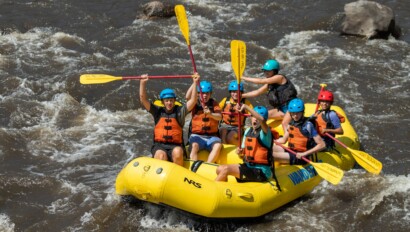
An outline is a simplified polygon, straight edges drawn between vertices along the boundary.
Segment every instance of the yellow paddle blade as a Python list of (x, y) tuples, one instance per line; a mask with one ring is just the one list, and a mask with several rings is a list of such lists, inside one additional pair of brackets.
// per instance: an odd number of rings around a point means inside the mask
[(343, 177), (344, 174), (342, 170), (336, 167), (326, 163), (318, 163), (310, 162), (310, 163), (315, 169), (319, 176), (321, 176), (321, 177), (334, 185), (336, 185), (340, 182)]
[(111, 81), (122, 80), (122, 77), (118, 77), (104, 74), (84, 74), (80, 76), (80, 83), (83, 84), (99, 84), (111, 82)]
[(185, 9), (183, 5), (176, 5), (174, 9), (175, 11), (177, 20), (181, 31), (186, 40), (187, 44), (190, 45), (189, 34), (189, 26), (186, 14)]
[(231, 61), (232, 67), (236, 76), (238, 84), (240, 83), (240, 79), (245, 69), (246, 65), (246, 46), (244, 42), (239, 40), (232, 40), (231, 43)]
[(347, 147), (347, 148), (351, 153), (355, 159), (358, 164), (362, 167), (369, 172), (374, 174), (378, 174), (381, 172), (382, 168), (382, 163), (367, 153), (366, 153), (362, 151), (355, 150)]

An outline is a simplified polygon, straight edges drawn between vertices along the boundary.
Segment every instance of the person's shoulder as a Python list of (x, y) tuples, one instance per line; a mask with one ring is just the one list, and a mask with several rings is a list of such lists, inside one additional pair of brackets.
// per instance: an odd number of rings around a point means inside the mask
[(305, 128), (310, 129), (314, 128), (313, 129), (316, 127), (315, 126), (313, 120), (308, 120), (310, 119), (306, 120), (305, 127)]
[(338, 117), (338, 116), (337, 112), (333, 110), (329, 110), (329, 116), (333, 116), (331, 117), (335, 116), (333, 117)]

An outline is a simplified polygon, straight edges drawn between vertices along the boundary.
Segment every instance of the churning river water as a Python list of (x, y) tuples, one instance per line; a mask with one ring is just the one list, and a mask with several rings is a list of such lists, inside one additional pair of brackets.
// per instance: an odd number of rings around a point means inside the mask
[[(235, 78), (230, 63), (230, 40), (237, 39), (245, 41), (247, 46), (247, 66), (244, 75), (261, 76), (260, 68), (266, 59), (277, 58), (282, 65), (282, 72), (288, 76), (298, 88), (301, 98), (308, 102), (314, 102), (322, 82), (335, 93), (335, 103), (344, 109), (357, 132), (364, 150), (384, 164), (382, 174), (376, 176), (358, 168), (346, 172), (341, 184), (334, 186), (324, 181), (308, 195), (257, 220), (235, 220), (213, 221), (198, 219), (174, 210), (140, 202), (124, 202), (115, 194), (114, 185), (116, 176), (123, 166), (134, 157), (149, 155), (152, 140), (153, 120), (138, 101), (139, 81), (117, 81), (99, 85), (80, 85), (79, 78), (82, 73), (100, 73), (118, 76), (190, 74), (192, 70), (186, 43), (181, 34), (175, 17), (150, 20), (136, 19), (147, 1), (135, 0), (0, 0), (0, 231), (284, 231), (407, 231), (410, 226), (410, 144), (409, 140), (410, 60), (410, 2), (406, 0), (382, 0), (378, 1), (394, 10), (397, 22), (402, 29), (403, 35), (400, 39), (376, 40), (368, 41), (362, 38), (339, 36), (339, 30), (346, 0), (220, 1), (166, 1), (171, 4), (182, 3), (187, 9), (192, 48), (200, 75), (214, 84), (214, 97), (218, 100), (227, 95), (227, 83)], [(188, 79), (149, 80), (147, 93), (153, 101), (161, 89), (173, 86), (182, 97), (192, 81)], [(254, 104), (267, 104), (264, 97), (252, 99)], [(256, 89), (256, 85), (246, 84), (246, 90)]]

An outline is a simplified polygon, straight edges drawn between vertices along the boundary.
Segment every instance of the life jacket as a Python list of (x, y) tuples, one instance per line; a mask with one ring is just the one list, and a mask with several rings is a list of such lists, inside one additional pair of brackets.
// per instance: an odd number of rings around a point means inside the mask
[(268, 147), (264, 145), (260, 138), (260, 132), (261, 128), (258, 129), (254, 131), (252, 127), (251, 127), (246, 134), (245, 137), (244, 161), (251, 163), (270, 165), (271, 161), (270, 157), (272, 156), (272, 146)]
[(177, 111), (180, 106), (175, 106), (171, 113), (167, 113), (164, 107), (161, 107), (159, 112), (155, 119), (154, 136), (154, 140), (155, 142), (171, 144), (183, 144), (183, 126), (181, 126), (177, 119)]
[[(329, 116), (330, 112), (335, 112), (337, 115), (341, 123), (344, 123), (345, 121), (345, 120), (344, 116), (340, 114), (333, 110), (329, 110), (323, 111), (325, 110), (321, 110), (317, 112), (316, 116), (316, 120), (317, 130), (319, 134), (323, 137), (325, 137), (325, 135), (321, 133), (322, 129), (334, 129), (334, 126), (331, 121)], [(333, 134), (332, 136), (334, 136)]]
[[(226, 99), (224, 103), (224, 105), (222, 109), (222, 112), (237, 113), (236, 107), (237, 103), (233, 103), (231, 102), (232, 98), (230, 96), (225, 98)], [(224, 123), (233, 126), (238, 126), (238, 115), (228, 114), (224, 114), (222, 115), (223, 119), (222, 119)], [(241, 125), (243, 126), (245, 123), (245, 119), (246, 119), (243, 115), (241, 118)], [(242, 98), (241, 101), (242, 104), (246, 103), (245, 102), (245, 98)]]
[(289, 148), (294, 151), (299, 152), (304, 152), (314, 147), (316, 143), (315, 143), (313, 138), (309, 138), (309, 136), (308, 132), (302, 129), (307, 122), (309, 121), (308, 118), (304, 117), (300, 121), (296, 122), (292, 120), (289, 124), (288, 133), (289, 133), (288, 144)]
[(285, 76), (283, 77), (287, 80), (284, 85), (274, 84), (269, 84), (268, 87), (268, 98), (269, 102), (273, 107), (278, 108), (286, 104), (291, 100), (297, 97), (297, 91), (295, 87), (291, 81), (287, 78)]
[[(190, 133), (202, 135), (218, 135), (218, 129), (219, 121), (213, 119), (213, 118), (206, 116), (200, 103), (198, 102), (192, 111), (192, 118), (190, 126)], [(206, 104), (205, 102), (206, 105), (213, 114), (214, 111), (214, 106), (215, 100), (211, 98)]]

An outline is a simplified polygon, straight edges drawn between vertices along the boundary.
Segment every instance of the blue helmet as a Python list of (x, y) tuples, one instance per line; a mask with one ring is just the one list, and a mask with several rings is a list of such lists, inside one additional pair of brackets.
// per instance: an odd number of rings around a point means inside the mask
[[(237, 91), (238, 89), (238, 84), (236, 80), (232, 80), (234, 81), (231, 81), (228, 87), (228, 91)], [(243, 83), (240, 83), (240, 87), (239, 87), (241, 92), (245, 91), (244, 90)]]
[(262, 69), (264, 71), (270, 71), (275, 70), (275, 69), (279, 71), (280, 70), (280, 66), (278, 62), (279, 61), (277, 61), (273, 59), (271, 60), (267, 60), (263, 66)]
[[(201, 86), (202, 93), (207, 93), (212, 92), (212, 84), (210, 82), (206, 81), (201, 81), (200, 84), (200, 88)], [(200, 92), (200, 90), (198, 86), (197, 87), (197, 91)]]
[(304, 110), (305, 109), (303, 100), (299, 99), (300, 98), (296, 98), (292, 100), (289, 103), (288, 107), (288, 111), (291, 113), (303, 112)]
[(253, 108), (258, 114), (260, 114), (266, 121), (268, 118), (268, 111), (266, 107), (262, 106), (257, 106)]
[(176, 95), (173, 89), (167, 88), (163, 90), (162, 90), (160, 94), (160, 99), (163, 100), (161, 99), (172, 98), (176, 98)]

